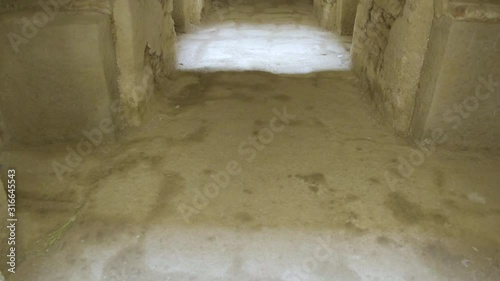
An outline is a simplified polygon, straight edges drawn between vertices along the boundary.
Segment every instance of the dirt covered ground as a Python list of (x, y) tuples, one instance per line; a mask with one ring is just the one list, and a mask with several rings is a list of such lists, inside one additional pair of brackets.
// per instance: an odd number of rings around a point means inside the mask
[[(143, 126), (128, 131), (115, 140), (93, 146), (89, 154), (79, 158), (67, 151), (78, 151), (78, 143), (37, 147), (9, 146), (0, 155), (0, 163), (10, 163), (17, 169), (18, 191), (18, 270), (9, 280), (35, 281), (61, 280), (339, 280), (500, 280), (500, 175), (498, 171), (500, 155), (490, 151), (453, 151), (428, 147), (418, 149), (378, 122), (352, 74), (348, 72), (319, 73), (308, 75), (288, 76), (257, 72), (230, 73), (226, 72), (200, 74), (180, 72), (157, 96)], [(56, 162), (65, 166), (68, 170), (53, 170)]]

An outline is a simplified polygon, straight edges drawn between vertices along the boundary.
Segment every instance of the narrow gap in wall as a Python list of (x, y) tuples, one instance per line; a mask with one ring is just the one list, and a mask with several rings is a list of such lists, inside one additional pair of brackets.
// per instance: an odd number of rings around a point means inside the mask
[[(335, 32), (322, 27), (315, 16), (312, 1), (304, 0), (282, 1), (257, 1), (233, 0), (215, 2), (199, 26), (189, 26), (181, 32), (177, 27), (178, 41), (177, 51), (178, 57), (177, 69), (183, 71), (201, 71), (205, 72), (222, 71), (262, 71), (274, 73), (293, 74), (300, 74), (329, 71), (348, 71), (351, 67), (351, 59), (350, 52), (352, 37), (339, 35)], [(184, 7), (174, 7), (174, 20), (180, 20), (175, 11)]]

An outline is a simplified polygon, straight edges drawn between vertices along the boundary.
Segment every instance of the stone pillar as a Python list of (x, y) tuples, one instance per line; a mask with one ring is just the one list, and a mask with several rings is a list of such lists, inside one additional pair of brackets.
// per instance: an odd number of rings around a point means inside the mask
[(314, 6), (314, 12), (319, 21), (321, 26), (326, 29), (332, 31), (336, 30), (337, 5), (337, 0), (314, 0), (313, 4)]
[(173, 17), (175, 24), (176, 31), (181, 33), (188, 32), (191, 28), (193, 26), (199, 25), (201, 21), (203, 9), (205, 6), (210, 4), (210, 1), (204, 0), (174, 0), (173, 7)]
[(427, 49), (427, 43), (434, 17), (434, 4), (430, 1), (406, 0), (361, 0), (358, 8), (354, 33), (353, 37), (352, 56), (354, 70), (360, 77), (366, 87), (367, 93), (381, 113), (383, 119), (388, 123), (401, 135), (408, 135), (416, 97), (423, 65)]
[(154, 98), (155, 81), (164, 76), (168, 76), (176, 68), (176, 53), (175, 46), (176, 38), (172, 16), (172, 0), (155, 1), (145, 0), (120, 0), (115, 3), (113, 10), (113, 18), (116, 29), (115, 35), (116, 41), (116, 60), (119, 71), (118, 80), (122, 110), (126, 124), (133, 126), (139, 126), (142, 122), (143, 115), (148, 109)]
[(21, 143), (44, 143), (58, 141), (79, 140), (84, 138), (84, 130), (100, 129), (102, 120), (112, 120), (113, 115), (110, 109), (110, 103), (117, 95), (114, 49), (110, 15), (87, 11), (72, 12), (62, 11), (54, 13), (35, 9), (3, 14), (0, 20), (0, 35), (0, 50), (0, 109), (5, 127), (12, 140)]
[(336, 10), (337, 14), (336, 19), (336, 29), (338, 34), (345, 36), (349, 36), (353, 35), (355, 19), (356, 17), (357, 7), (360, 0), (337, 0), (337, 6)]
[(175, 30), (179, 33), (183, 33), (187, 31), (189, 28), (189, 11), (188, 13), (189, 0), (174, 0), (173, 3), (173, 10), (172, 15), (174, 22), (175, 26)]
[(459, 148), (500, 148), (500, 5), (467, 3), (467, 4), (450, 4), (442, 16), (434, 21), (420, 87), (417, 98), (411, 133), (414, 138), (419, 140), (426, 139), (437, 145), (444, 145)]

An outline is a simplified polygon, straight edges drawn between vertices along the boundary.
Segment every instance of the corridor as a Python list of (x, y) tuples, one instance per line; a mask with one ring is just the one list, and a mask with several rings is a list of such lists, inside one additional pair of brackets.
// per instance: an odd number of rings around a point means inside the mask
[[(15, 273), (8, 273), (9, 264), (0, 262), (0, 269), (10, 281), (449, 281), (500, 281), (500, 152), (494, 147), (458, 146), (453, 137), (459, 135), (474, 121), (477, 128), (498, 117), (484, 108), (496, 106), (492, 100), (482, 103), (459, 128), (438, 127), (449, 143), (416, 137), (401, 129), (419, 118), (418, 111), (429, 112), (437, 107), (428, 96), (409, 94), (414, 82), (431, 92), (428, 77), (441, 81), (441, 73), (419, 71), (435, 63), (434, 56), (413, 73), (416, 42), (407, 45), (392, 43), (405, 24), (424, 23), (404, 18), (428, 2), (360, 0), (358, 19), (368, 35), (385, 37), (366, 41), (380, 47), (361, 49), (357, 57), (351, 55), (353, 39), (323, 26), (312, 6), (320, 1), (327, 12), (342, 1), (276, 0), (212, 2), (199, 23), (193, 22), (185, 31), (174, 33), (175, 0), (118, 0), (105, 11), (104, 2), (73, 24), (77, 9), (64, 12), (65, 20), (46, 27), (26, 50), (9, 58), (22, 61), (34, 54), (44, 59), (16, 71), (29, 76), (0, 75), (6, 90), (0, 93), (1, 120), (17, 120), (0, 127), (0, 190), (7, 189), (6, 169), (16, 169), (17, 224)], [(55, 50), (47, 34), (52, 30), (55, 39), (70, 35), (68, 21), (82, 30), (100, 31), (94, 38), (115, 38), (109, 49), (100, 46), (95, 53), (82, 41), (72, 41), (84, 57), (111, 59), (109, 64), (90, 63), (86, 60), (72, 66), (64, 55), (46, 58), (45, 53)], [(68, 77), (31, 69), (46, 61), (61, 59), (63, 67), (52, 70)], [(494, 135), (472, 133), (481, 139), (496, 140)], [(58, 107), (43, 107), (44, 96)], [(36, 91), (12, 89), (26, 85), (36, 87)], [(435, 124), (425, 115), (423, 129)], [(36, 119), (14, 119), (23, 113)], [(399, 55), (404, 46), (412, 55)], [(469, 84), (460, 79), (464, 94)], [(454, 100), (439, 99), (438, 106)], [(492, 97), (500, 93), (498, 88), (489, 92)], [(390, 9), (377, 6), (390, 1)], [(369, 62), (355, 67), (354, 60)], [(1, 250), (11, 251), (2, 240)], [(98, 25), (86, 26), (98, 17)], [(426, 76), (417, 82), (417, 72)], [(6, 133), (13, 137), (3, 143)], [(143, 22), (154, 22), (154, 29)]]
[(309, 2), (301, 0), (287, 1), (231, 1), (235, 5), (229, 6), (219, 2), (214, 3), (213, 11), (200, 27), (193, 27), (193, 30), (178, 37), (178, 69), (192, 71), (244, 71), (249, 70), (275, 73), (296, 74), (326, 71), (344, 71), (350, 69), (350, 60), (351, 36), (340, 36), (321, 28), (313, 14), (313, 9)]

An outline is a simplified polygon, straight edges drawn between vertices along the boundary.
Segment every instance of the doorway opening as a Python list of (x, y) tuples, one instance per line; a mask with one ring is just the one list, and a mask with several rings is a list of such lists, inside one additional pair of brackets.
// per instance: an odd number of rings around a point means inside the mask
[(328, 71), (345, 71), (351, 68), (350, 54), (351, 42), (351, 36), (341, 36), (322, 28), (315, 17), (312, 1), (299, 0), (289, 1), (238, 1), (213, 2), (210, 12), (200, 25), (178, 35), (177, 53), (178, 57), (178, 69), (185, 71), (259, 71), (288, 74), (301, 74)]

